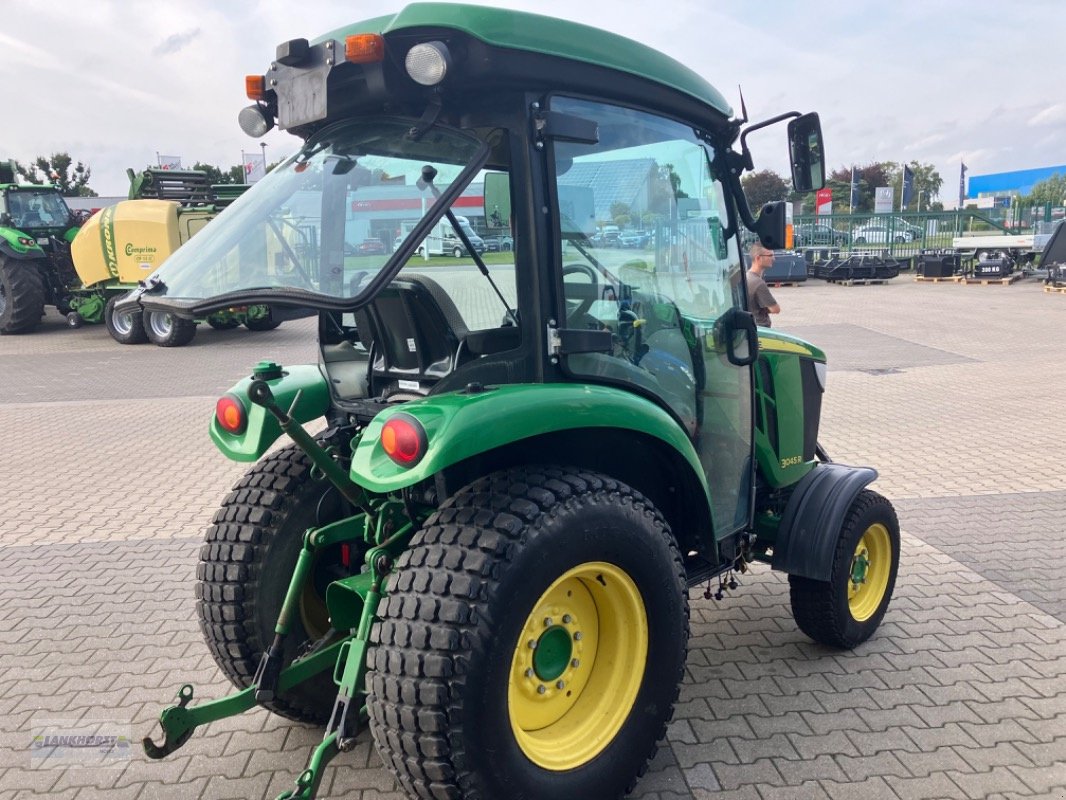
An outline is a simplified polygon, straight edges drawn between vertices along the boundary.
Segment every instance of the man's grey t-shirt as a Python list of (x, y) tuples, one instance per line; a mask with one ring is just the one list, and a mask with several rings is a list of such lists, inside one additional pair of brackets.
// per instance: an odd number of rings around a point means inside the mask
[(776, 301), (762, 276), (750, 271), (745, 274), (749, 307), (753, 314), (757, 325), (765, 327), (771, 327), (770, 315), (767, 309), (771, 306), (776, 305)]

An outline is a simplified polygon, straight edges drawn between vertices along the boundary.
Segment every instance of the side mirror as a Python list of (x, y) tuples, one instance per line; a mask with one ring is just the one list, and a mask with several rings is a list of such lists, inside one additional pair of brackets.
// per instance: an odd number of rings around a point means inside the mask
[(786, 209), (784, 200), (764, 204), (752, 230), (759, 236), (760, 241), (763, 246), (773, 250), (787, 249), (786, 234)]
[(825, 172), (824, 149), (818, 114), (813, 112), (797, 117), (789, 122), (787, 130), (789, 145), (793, 187), (796, 192), (807, 193), (821, 189), (825, 182)]

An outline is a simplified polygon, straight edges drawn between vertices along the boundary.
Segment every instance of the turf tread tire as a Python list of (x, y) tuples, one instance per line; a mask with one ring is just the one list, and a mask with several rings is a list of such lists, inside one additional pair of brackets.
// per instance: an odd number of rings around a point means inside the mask
[[(311, 461), (294, 444), (271, 453), (253, 466), (237, 483), (224, 500), (205, 536), (197, 569), (196, 605), (202, 633), (216, 663), (233, 684), (242, 690), (252, 684), (263, 651), (271, 644), (273, 622), (264, 628), (264, 619), (257, 620), (258, 590), (266, 560), (279, 557), (273, 547), (282, 536), (300, 539), (306, 526), (292, 525), (294, 514), (324, 493), (324, 483), (313, 478)], [(281, 716), (299, 721), (320, 724), (327, 720), (336, 693), (329, 675), (324, 673), (305, 685), (309, 690), (276, 695), (275, 699), (262, 705)], [(296, 622), (286, 648), (297, 648), (303, 627)], [(295, 554), (289, 564), (276, 568), (279, 575), (291, 575)], [(297, 553), (299, 549), (289, 544), (288, 553)]]
[(17, 334), (28, 333), (35, 329), (44, 313), (46, 292), (43, 277), (35, 261), (19, 261), (0, 257), (0, 278), (6, 301), (3, 312), (0, 316), (0, 334)]
[[(883, 619), (892, 596), (898, 569), (900, 539), (898, 520), (891, 502), (876, 492), (867, 489), (860, 492), (845, 515), (834, 555), (830, 581), (820, 581), (793, 575), (789, 575), (790, 597), (793, 616), (800, 630), (816, 642), (841, 649), (851, 649), (870, 637)], [(870, 513), (880, 515), (888, 530), (893, 552), (893, 562), (883, 600), (876, 612), (861, 624), (851, 617), (846, 599), (842, 599), (841, 573), (848, 574), (853, 553), (865, 527), (859, 531), (855, 530)]]
[(677, 669), (662, 724), (655, 733), (654, 744), (637, 765), (623, 793), (583, 795), (583, 800), (596, 800), (628, 794), (645, 771), (665, 733), (682, 680), (688, 635), (688, 603), (683, 562), (665, 519), (644, 497), (629, 487), (598, 473), (548, 467), (509, 470), (484, 477), (456, 493), (428, 520), (398, 560), (371, 632), (367, 680), (370, 727), (379, 755), (411, 796), (422, 798), (464, 798), (468, 800), (493, 800), (497, 795), (474, 773), (487, 754), (466, 752), (462, 693), (472, 660), (483, 659), (494, 634), (493, 609), (500, 604), (498, 579), (540, 526), (594, 498), (606, 498), (643, 516), (657, 531), (672, 561), (671, 572), (682, 609), (679, 635), (670, 640)]

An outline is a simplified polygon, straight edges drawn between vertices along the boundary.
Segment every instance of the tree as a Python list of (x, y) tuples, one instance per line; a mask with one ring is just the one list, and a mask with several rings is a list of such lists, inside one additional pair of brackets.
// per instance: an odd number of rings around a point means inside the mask
[(628, 204), (620, 202), (616, 202), (611, 204), (609, 212), (614, 224), (624, 228), (630, 224), (631, 220), (631, 209)]
[(1053, 206), (1059, 206), (1066, 205), (1066, 174), (1056, 173), (1050, 177), (1033, 185), (1032, 189), (1024, 198), (1033, 204), (1042, 204), (1049, 203)]
[(782, 177), (772, 170), (768, 169), (746, 175), (742, 179), (742, 186), (753, 214), (757, 214), (763, 205), (768, 202), (785, 200), (790, 193), (790, 186)]
[[(928, 210), (937, 197), (943, 182), (937, 170), (930, 164), (921, 164), (916, 161), (912, 161), (907, 165), (913, 174), (913, 189), (910, 201), (904, 211), (918, 211), (919, 196), (924, 208)], [(891, 177), (895, 201), (897, 209), (902, 193), (903, 165), (889, 162), (884, 165)]]
[(65, 197), (94, 197), (99, 195), (87, 185), (91, 175), (91, 168), (79, 160), (75, 165), (72, 158), (67, 152), (54, 153), (49, 157), (39, 156), (30, 164), (25, 166), (15, 161), (15, 170), (26, 182), (34, 184), (54, 184)]
[(200, 162), (196, 162), (191, 169), (207, 173), (209, 183), (214, 184), (242, 184), (246, 182), (245, 171), (242, 165), (235, 165), (224, 171), (216, 166)]

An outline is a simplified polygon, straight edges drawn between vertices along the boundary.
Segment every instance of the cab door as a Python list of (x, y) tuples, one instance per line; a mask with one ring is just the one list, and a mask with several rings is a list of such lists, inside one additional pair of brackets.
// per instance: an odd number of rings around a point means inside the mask
[[(723, 538), (749, 525), (753, 479), (751, 370), (730, 359), (725, 338), (735, 335), (730, 321), (744, 308), (744, 275), (735, 237), (725, 238), (727, 192), (712, 174), (709, 149), (688, 126), (646, 112), (595, 101), (557, 96), (550, 99), (551, 110), (597, 123), (598, 137), (596, 144), (561, 141), (554, 143), (555, 188), (559, 206), (560, 247), (567, 328), (611, 331), (611, 351), (566, 355), (563, 366), (578, 379), (622, 385), (652, 398), (670, 411), (694, 443), (706, 474), (712, 501), (712, 519), (716, 538)], [(619, 237), (603, 237), (602, 231), (612, 225), (622, 231)]]

